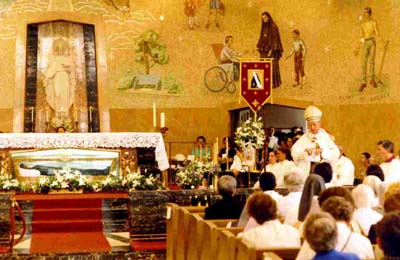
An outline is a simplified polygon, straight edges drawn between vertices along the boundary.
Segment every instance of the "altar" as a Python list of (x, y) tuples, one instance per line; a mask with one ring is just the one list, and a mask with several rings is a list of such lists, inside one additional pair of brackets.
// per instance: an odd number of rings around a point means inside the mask
[[(110, 150), (119, 152), (119, 168), (123, 173), (127, 170), (137, 170), (129, 168), (137, 167), (137, 157), (136, 148), (154, 148), (155, 157), (159, 170), (163, 171), (169, 168), (169, 163), (163, 139), (161, 133), (106, 133), (101, 133), (8, 133), (0, 134), (0, 175), (11, 174), (14, 166), (11, 155), (15, 152), (32, 150), (33, 151), (68, 149), (97, 150), (105, 151)], [(60, 158), (60, 160), (65, 160), (65, 158)]]

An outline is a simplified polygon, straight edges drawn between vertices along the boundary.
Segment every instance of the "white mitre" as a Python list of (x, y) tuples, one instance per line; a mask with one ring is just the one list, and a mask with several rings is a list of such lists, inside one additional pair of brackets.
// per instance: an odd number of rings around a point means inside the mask
[(313, 106), (309, 106), (305, 109), (304, 114), (304, 118), (308, 121), (320, 121), (322, 116), (322, 111), (317, 108), (318, 107)]

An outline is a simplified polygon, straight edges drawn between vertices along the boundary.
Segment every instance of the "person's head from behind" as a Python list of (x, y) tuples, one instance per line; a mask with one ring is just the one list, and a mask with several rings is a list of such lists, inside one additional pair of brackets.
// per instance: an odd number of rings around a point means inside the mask
[(236, 191), (237, 183), (236, 179), (234, 177), (227, 175), (223, 175), (225, 176), (221, 176), (218, 180), (218, 186), (217, 184), (218, 189), (218, 193), (222, 196), (224, 197), (227, 196), (233, 196)]
[(274, 199), (270, 196), (262, 192), (255, 192), (249, 199), (247, 208), (249, 216), (253, 217), (257, 222), (258, 224), (262, 224), (266, 221), (272, 220), (277, 218), (277, 205)]
[(369, 186), (364, 184), (359, 184), (361, 185), (356, 186), (351, 192), (356, 208), (360, 209), (361, 208), (371, 208), (373, 205), (375, 197), (374, 192)]
[(400, 193), (400, 182), (394, 182), (387, 186), (387, 187), (383, 194), (383, 200), (384, 202), (390, 197), (395, 194)]
[[(377, 240), (379, 247), (383, 250), (385, 257), (400, 257), (400, 211), (394, 211), (384, 215), (384, 217), (378, 222), (376, 227), (377, 235)], [(400, 258), (395, 258), (398, 259)]]
[(385, 178), (382, 168), (378, 165), (376, 164), (372, 164), (368, 166), (366, 171), (366, 175), (369, 176), (373, 175), (378, 177), (382, 182), (383, 180), (384, 182)]
[(399, 211), (400, 209), (400, 191), (399, 193), (395, 193), (390, 196), (384, 201), (384, 206), (383, 204), (384, 210), (384, 212), (387, 213), (395, 211)]
[(321, 207), (321, 210), (328, 213), (332, 215), (333, 218), (337, 221), (342, 221), (348, 223), (350, 223), (354, 209), (354, 208), (351, 203), (342, 197), (337, 196), (333, 196), (324, 201)]
[(303, 190), (303, 188), (305, 181), (305, 177), (303, 172), (301, 168), (295, 167), (290, 170), (289, 174), (284, 177), (284, 183), (287, 188), (289, 191), (290, 192), (299, 192)]
[(324, 190), (319, 194), (318, 201), (319, 204), (322, 208), (323, 203), (331, 197), (337, 196), (340, 197), (344, 198), (347, 201), (354, 207), (355, 207), (355, 204), (351, 193), (348, 189), (341, 186), (337, 186), (335, 187), (331, 187)]
[(263, 191), (271, 190), (274, 190), (276, 186), (276, 179), (274, 175), (270, 172), (264, 172), (260, 175), (259, 179), (260, 187)]
[(385, 161), (392, 157), (394, 152), (394, 145), (392, 141), (388, 140), (382, 140), (377, 143), (377, 153), (381, 159)]
[(375, 197), (379, 196), (378, 195), (380, 182), (381, 184), (382, 182), (382, 180), (378, 177), (374, 175), (368, 175), (370, 176), (366, 176), (363, 181), (363, 184), (368, 185), (374, 192)]
[(324, 179), (325, 183), (329, 183), (332, 179), (333, 173), (332, 168), (330, 164), (326, 162), (322, 162), (322, 163), (317, 164), (314, 169), (314, 173), (321, 176)]
[(320, 212), (309, 215), (306, 219), (304, 226), (304, 236), (307, 241), (312, 249), (317, 253), (330, 251), (335, 248), (338, 238), (338, 232), (336, 222), (334, 218), (330, 214), (326, 212)]

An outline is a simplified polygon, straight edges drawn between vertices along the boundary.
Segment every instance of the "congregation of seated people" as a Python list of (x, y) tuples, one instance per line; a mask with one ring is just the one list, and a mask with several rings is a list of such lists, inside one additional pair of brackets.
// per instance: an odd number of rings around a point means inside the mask
[[(289, 162), (286, 150), (278, 147), (268, 154), (268, 162), (262, 171), (254, 188), (256, 192), (249, 196), (243, 209), (238, 202), (234, 200), (237, 183), (235, 176), (222, 176), (218, 182), (218, 192), (222, 196), (222, 200), (206, 209), (205, 218), (210, 219), (216, 218), (237, 219), (232, 225), (242, 227), (243, 231), (238, 236), (245, 241), (252, 244), (257, 248), (300, 248), (296, 259), (399, 259), (400, 223), (400, 172), (390, 172), (390, 181), (387, 181), (387, 161), (380, 165), (373, 161), (365, 167), (365, 174), (361, 177), (357, 176), (358, 183), (353, 176), (354, 185), (349, 185), (348, 177), (343, 182), (343, 175), (338, 174), (338, 169), (330, 163), (326, 162), (319, 163), (314, 165), (311, 173), (307, 174), (300, 168)], [(281, 167), (275, 166), (280, 162), (286, 165)], [(382, 146), (382, 142), (378, 142), (378, 146)]]

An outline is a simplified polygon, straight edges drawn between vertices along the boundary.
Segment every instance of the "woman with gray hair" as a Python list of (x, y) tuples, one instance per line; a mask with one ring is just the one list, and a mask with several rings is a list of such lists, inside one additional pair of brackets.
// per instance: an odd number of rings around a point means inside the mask
[(291, 169), (290, 173), (286, 176), (284, 178), (285, 185), (289, 191), (288, 195), (280, 199), (278, 203), (278, 215), (286, 220), (283, 222), (290, 225), (295, 226), (297, 222), (297, 217), (299, 209), (300, 201), (305, 180), (304, 174), (301, 168), (295, 167)]
[(351, 260), (355, 260), (360, 258), (352, 253), (344, 253), (339, 251), (335, 249), (338, 239), (338, 230), (335, 219), (328, 213), (324, 212), (320, 212), (309, 215), (306, 219), (304, 226), (304, 235), (311, 248), (316, 252), (316, 256), (312, 259), (317, 260), (328, 259)]
[[(335, 249), (341, 252), (354, 253), (361, 259), (374, 259), (374, 253), (370, 241), (362, 235), (354, 232), (350, 229), (350, 223), (352, 216), (354, 207), (349, 201), (342, 197), (336, 196), (332, 196), (323, 202), (321, 209), (325, 212), (329, 213), (336, 221), (338, 232), (337, 245), (336, 243)], [(316, 253), (307, 241), (305, 240), (296, 259), (301, 260), (314, 259)]]
[(367, 237), (371, 226), (377, 223), (382, 217), (382, 215), (374, 210), (372, 208), (374, 201), (374, 192), (369, 186), (364, 184), (360, 184), (353, 189), (351, 193), (356, 207), (357, 208), (354, 212), (353, 216), (353, 220), (357, 222), (360, 226), (363, 234)]

